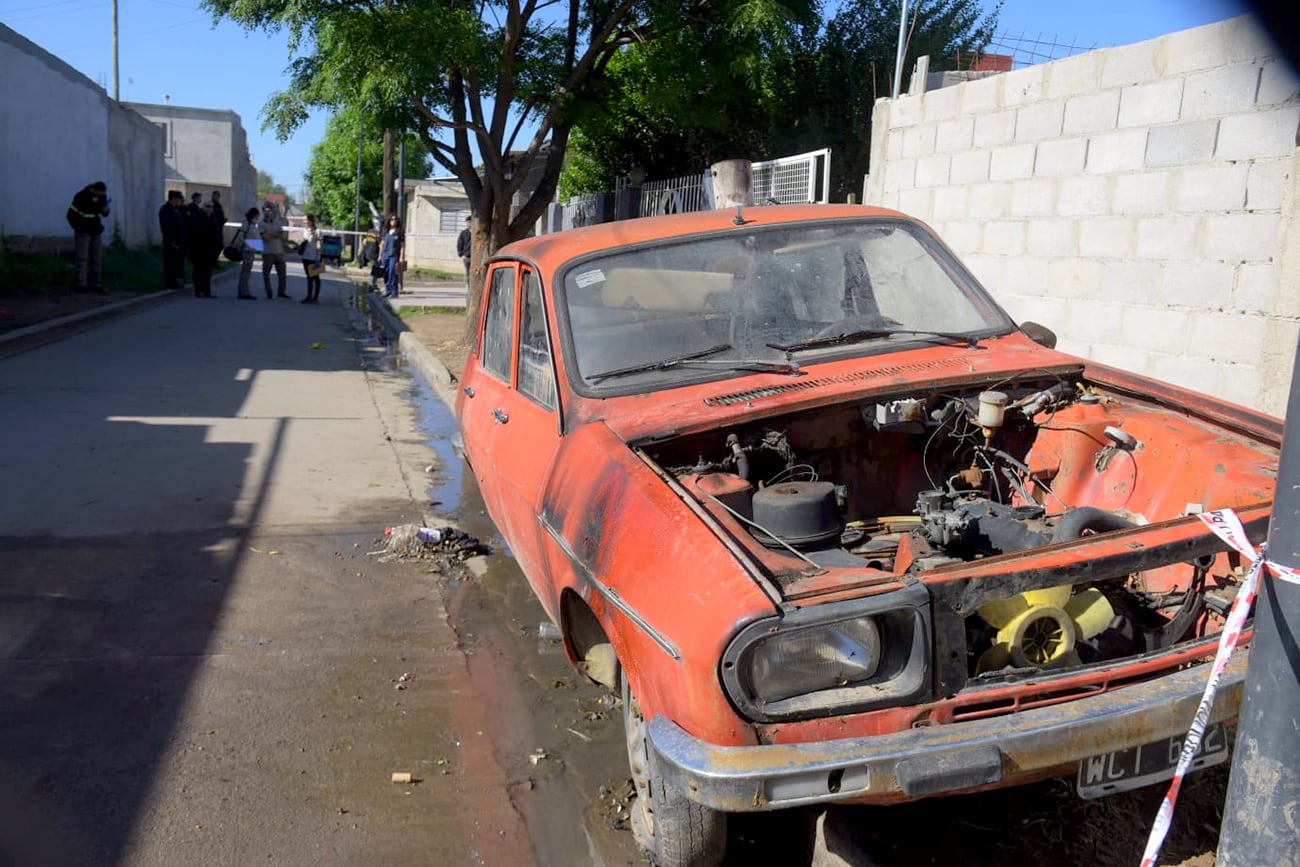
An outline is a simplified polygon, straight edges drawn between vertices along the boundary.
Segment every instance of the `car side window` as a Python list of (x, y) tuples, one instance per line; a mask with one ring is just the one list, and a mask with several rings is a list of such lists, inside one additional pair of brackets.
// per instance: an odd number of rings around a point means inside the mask
[(505, 382), (510, 382), (515, 302), (515, 269), (511, 267), (501, 267), (493, 271), (489, 286), (482, 345), (482, 367)]
[(524, 293), (518, 361), (518, 390), (547, 409), (553, 409), (555, 404), (555, 387), (539, 278), (535, 272), (526, 269), (523, 280)]

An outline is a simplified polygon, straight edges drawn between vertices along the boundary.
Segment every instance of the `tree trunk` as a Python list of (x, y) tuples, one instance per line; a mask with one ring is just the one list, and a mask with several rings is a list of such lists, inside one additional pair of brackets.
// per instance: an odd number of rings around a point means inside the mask
[(382, 200), (383, 216), (386, 224), (387, 217), (396, 213), (394, 197), (393, 135), (391, 129), (385, 129), (384, 133), (383, 156), (382, 170), (383, 174), (383, 191)]

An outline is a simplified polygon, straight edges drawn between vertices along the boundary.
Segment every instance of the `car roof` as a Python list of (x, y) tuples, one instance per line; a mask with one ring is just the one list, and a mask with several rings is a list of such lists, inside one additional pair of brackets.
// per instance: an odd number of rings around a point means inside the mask
[(737, 212), (735, 208), (622, 220), (532, 237), (511, 243), (498, 251), (496, 257), (513, 257), (532, 261), (543, 267), (555, 267), (576, 256), (601, 250), (670, 238), (728, 229), (815, 220), (879, 217), (911, 219), (896, 211), (872, 206), (803, 204), (793, 205), (746, 206), (740, 210), (742, 224), (736, 224)]

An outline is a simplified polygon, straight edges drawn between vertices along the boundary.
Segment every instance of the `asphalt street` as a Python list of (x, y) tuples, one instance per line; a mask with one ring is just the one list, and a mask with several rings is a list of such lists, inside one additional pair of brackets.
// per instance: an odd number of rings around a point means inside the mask
[[(0, 863), (31, 865), (530, 864), (525, 822), (504, 796), (508, 782), (485, 736), (486, 722), (440, 596), (439, 576), (420, 564), (377, 557), (387, 525), (422, 522), (431, 502), (458, 500), (460, 475), (443, 443), (421, 431), (411, 381), (354, 306), (352, 284), (327, 278), (318, 306), (283, 300), (237, 301), (231, 280), (222, 279), (212, 301), (185, 297), (147, 307), (0, 361), (0, 810)], [(304, 279), (291, 271), (289, 293), (301, 299)]]

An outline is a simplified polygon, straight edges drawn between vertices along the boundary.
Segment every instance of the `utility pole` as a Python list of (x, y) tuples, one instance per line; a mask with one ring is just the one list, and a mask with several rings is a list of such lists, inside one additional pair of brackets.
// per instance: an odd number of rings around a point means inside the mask
[(113, 97), (114, 101), (120, 101), (119, 90), (118, 20), (118, 4), (117, 0), (113, 0), (112, 5), (112, 53), (113, 75)]
[(901, 87), (901, 79), (904, 61), (906, 38), (908, 6), (907, 0), (903, 0), (901, 4), (901, 13), (895, 71), (892, 92), (892, 98), (896, 100), (899, 95)]
[[(1300, 800), (1300, 658), (1300, 585), (1282, 579), (1265, 570), (1255, 606), (1253, 636), (1216, 861), (1219, 867), (1300, 866), (1300, 834), (1295, 807)], [(1300, 346), (1297, 347), (1273, 509), (1267, 540), (1266, 557), (1279, 565), (1300, 569), (1300, 393)]]
[(401, 218), (404, 229), (406, 224), (405, 169), (405, 162), (406, 158), (405, 149), (405, 133), (403, 130), (403, 134), (399, 143), (398, 172), (398, 205), (397, 212)]

